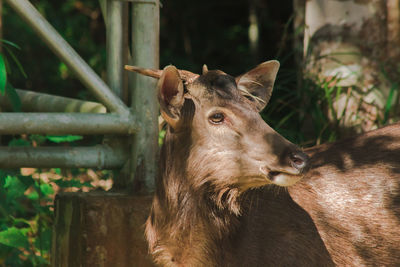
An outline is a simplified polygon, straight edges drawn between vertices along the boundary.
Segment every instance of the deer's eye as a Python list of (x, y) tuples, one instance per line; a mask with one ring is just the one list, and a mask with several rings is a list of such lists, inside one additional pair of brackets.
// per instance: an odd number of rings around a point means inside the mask
[(212, 114), (209, 118), (209, 121), (213, 124), (219, 124), (223, 122), (225, 118), (225, 115), (222, 113), (216, 113)]

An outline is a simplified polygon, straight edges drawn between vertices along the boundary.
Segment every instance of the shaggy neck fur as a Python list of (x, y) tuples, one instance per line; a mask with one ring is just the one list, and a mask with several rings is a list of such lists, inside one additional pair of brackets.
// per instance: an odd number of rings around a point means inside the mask
[[(187, 179), (194, 175), (187, 170), (187, 161), (192, 143), (187, 132), (173, 133), (168, 129), (165, 142), (161, 152), (160, 171), (158, 178), (156, 192), (151, 213), (146, 224), (146, 236), (149, 243), (150, 251), (153, 255), (157, 263), (163, 266), (221, 266), (229, 261), (229, 255), (221, 255), (221, 251), (231, 251), (229, 247), (232, 242), (228, 239), (236, 229), (238, 218), (234, 211), (230, 210), (228, 205), (223, 205), (224, 201), (229, 201), (229, 190), (219, 191), (211, 185), (206, 183), (198, 187), (191, 184)], [(236, 203), (235, 207), (239, 209)]]

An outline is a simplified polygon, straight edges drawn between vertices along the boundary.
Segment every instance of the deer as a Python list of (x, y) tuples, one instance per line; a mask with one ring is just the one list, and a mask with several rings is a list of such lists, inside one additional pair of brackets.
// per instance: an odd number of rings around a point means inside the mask
[(127, 65), (126, 69), (158, 79), (157, 90), (161, 115), (166, 123), (166, 133), (160, 153), (158, 176), (151, 210), (145, 226), (145, 235), (155, 263), (162, 266), (335, 266), (333, 261), (310, 216), (292, 200), (287, 191), (280, 188), (293, 185), (301, 180), (309, 167), (309, 158), (300, 148), (287, 140), (265, 123), (259, 113), (269, 102), (280, 62), (272, 60), (263, 63), (235, 78), (219, 70), (209, 70), (205, 65), (201, 75), (178, 69), (171, 65), (161, 70), (144, 69)]
[(310, 215), (334, 263), (338, 266), (400, 266), (400, 122), (349, 139), (310, 148), (304, 151), (310, 156), (309, 165), (309, 170), (300, 182), (288, 188), (289, 196)]

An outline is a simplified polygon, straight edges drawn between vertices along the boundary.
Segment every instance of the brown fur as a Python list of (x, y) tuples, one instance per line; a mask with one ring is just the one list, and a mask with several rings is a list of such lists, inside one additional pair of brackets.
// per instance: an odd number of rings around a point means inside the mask
[[(235, 79), (220, 71), (207, 71), (191, 83), (186, 84), (183, 92), (178, 71), (172, 67), (167, 67), (162, 74), (158, 85), (160, 105), (163, 115), (168, 123), (166, 136), (161, 152), (159, 174), (152, 209), (146, 224), (146, 234), (150, 250), (156, 262), (162, 266), (264, 266), (268, 264), (272, 266), (329, 266), (333, 265), (329, 255), (310, 218), (300, 207), (293, 202), (287, 192), (270, 184), (264, 191), (256, 188), (273, 183), (289, 185), (301, 179), (303, 167), (298, 170), (294, 167), (290, 154), (302, 155), (299, 149), (274, 131), (263, 121), (258, 112), (268, 102), (277, 70), (275, 62), (268, 62)], [(224, 114), (224, 122), (216, 124), (211, 123), (210, 119), (215, 112)], [(249, 93), (258, 97), (253, 99), (247, 97)]]
[(302, 181), (289, 189), (291, 195), (296, 202), (310, 214), (334, 262), (339, 266), (400, 266), (400, 124), (395, 124), (360, 136), (355, 138), (312, 148), (307, 151), (311, 157), (311, 170)]
[[(162, 266), (267, 266), (324, 266), (333, 266), (331, 259), (309, 215), (292, 201), (286, 191), (271, 185), (263, 189), (255, 189), (236, 197), (236, 191), (227, 190), (228, 194), (222, 199), (218, 196), (220, 192), (211, 183), (205, 183), (200, 187), (189, 184), (185, 175), (185, 160), (170, 161), (166, 160), (162, 162), (161, 168), (165, 167), (169, 175), (167, 179), (160, 179), (155, 197), (151, 214), (146, 225), (146, 233), (150, 249), (156, 262)], [(162, 152), (164, 160), (165, 154), (176, 148), (173, 158), (183, 159), (188, 158), (188, 150), (183, 148), (191, 145), (168, 131)], [(243, 213), (240, 217), (237, 213), (237, 208)], [(180, 145), (174, 146), (175, 141)]]

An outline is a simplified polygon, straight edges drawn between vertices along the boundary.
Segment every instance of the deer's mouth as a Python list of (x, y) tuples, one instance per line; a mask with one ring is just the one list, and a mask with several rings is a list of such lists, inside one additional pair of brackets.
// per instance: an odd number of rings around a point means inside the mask
[(261, 172), (260, 174), (241, 177), (240, 178), (237, 184), (241, 191), (247, 191), (248, 189), (260, 187), (270, 184), (274, 184), (280, 186), (285, 187), (293, 185), (303, 178), (303, 174), (299, 172), (278, 171), (266, 169), (260, 168)]
[(264, 167), (260, 167), (260, 170), (264, 177), (266, 179), (271, 183), (281, 186), (289, 186), (293, 185), (299, 181), (303, 176), (303, 172), (296, 170), (291, 171), (283, 170), (272, 170), (268, 168)]

